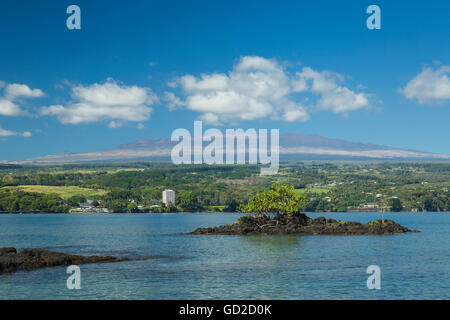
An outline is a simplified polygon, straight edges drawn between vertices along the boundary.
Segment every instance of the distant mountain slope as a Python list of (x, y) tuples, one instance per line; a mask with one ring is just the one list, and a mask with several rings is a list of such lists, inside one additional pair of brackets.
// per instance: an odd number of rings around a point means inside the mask
[[(319, 135), (307, 135), (296, 132), (280, 135), (280, 160), (287, 159), (291, 160), (314, 159), (377, 159), (381, 160), (385, 159), (426, 160), (450, 160), (450, 155), (430, 153), (356, 142), (351, 142), (343, 140), (326, 138)], [(92, 161), (117, 161), (150, 160), (158, 161), (165, 160), (170, 160), (170, 155), (172, 148), (176, 143), (168, 139), (153, 139), (149, 140), (142, 140), (120, 145), (114, 148), (97, 151), (91, 151), (79, 153), (64, 152), (56, 155), (50, 155), (19, 161), (13, 161), (9, 163), (25, 164), (29, 163), (40, 164), (67, 163), (72, 163)], [(209, 143), (204, 142), (204, 146)]]
[(291, 133), (280, 135), (280, 145), (286, 148), (293, 147), (301, 147), (299, 146), (317, 148), (333, 149), (351, 151), (377, 150), (394, 149), (394, 148), (379, 145), (351, 142), (343, 140), (326, 138), (316, 134), (310, 135), (306, 135), (301, 133), (295, 132), (296, 133)]

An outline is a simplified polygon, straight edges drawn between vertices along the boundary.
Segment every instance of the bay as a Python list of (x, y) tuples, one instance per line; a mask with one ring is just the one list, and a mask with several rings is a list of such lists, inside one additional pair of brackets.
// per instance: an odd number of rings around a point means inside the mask
[[(150, 256), (149, 260), (102, 264), (81, 265), (81, 290), (68, 290), (66, 286), (67, 275), (65, 266), (0, 275), (0, 299), (450, 299), (450, 213), (386, 213), (386, 219), (391, 219), (411, 229), (417, 229), (422, 232), (385, 236), (323, 236), (319, 235), (247, 236), (223, 236), (183, 235), (199, 227), (215, 226), (234, 222), (241, 215), (234, 213), (119, 214), (68, 214), (0, 215), (0, 247), (39, 248), (84, 255), (110, 255), (132, 258)], [(308, 213), (312, 217), (323, 216), (339, 220), (365, 222), (380, 218), (380, 213)], [(369, 290), (365, 284), (369, 275), (365, 272), (369, 265), (378, 265), (381, 269), (381, 290)]]

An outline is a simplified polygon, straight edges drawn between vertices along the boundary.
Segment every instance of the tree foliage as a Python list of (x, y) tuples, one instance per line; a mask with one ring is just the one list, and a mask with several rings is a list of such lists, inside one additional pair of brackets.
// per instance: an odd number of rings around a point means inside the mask
[(390, 205), (391, 207), (391, 211), (395, 212), (399, 212), (402, 211), (403, 207), (402, 203), (401, 202), (398, 198), (393, 198), (391, 201)]
[[(54, 166), (30, 166), (0, 165), (0, 211), (11, 212), (23, 211), (44, 212), (67, 212), (72, 208), (78, 207), (78, 203), (94, 200), (93, 204), (106, 208), (114, 212), (128, 211), (129, 204), (134, 203), (142, 209), (132, 209), (139, 212), (194, 211), (200, 210), (213, 211), (235, 211), (239, 204), (246, 204), (252, 196), (269, 188), (275, 183), (292, 186), (307, 198), (301, 204), (300, 210), (310, 212), (343, 212), (363, 208), (365, 204), (375, 204), (379, 207), (387, 206), (388, 210), (415, 211), (450, 211), (450, 163), (312, 163), (288, 162), (281, 165), (279, 174), (271, 176), (259, 176), (259, 167), (247, 165), (187, 165), (175, 166), (168, 163), (143, 163), (100, 163)], [(72, 186), (95, 190), (104, 190), (105, 194), (93, 196), (91, 192), (70, 198), (48, 192), (23, 191), (20, 186), (34, 186)], [(160, 208), (162, 191), (166, 189), (172, 189), (176, 191), (177, 208)], [(184, 209), (179, 206), (180, 196), (185, 192), (193, 192), (182, 201)], [(394, 203), (393, 198), (399, 198)], [(269, 210), (277, 211), (275, 207)]]
[(299, 212), (301, 206), (301, 202), (305, 199), (305, 196), (295, 191), (293, 186), (278, 184), (273, 184), (270, 190), (263, 191), (258, 193), (249, 199), (248, 205), (242, 205), (239, 207), (239, 211), (245, 213), (256, 213), (268, 215), (273, 214), (279, 215), (284, 214), (292, 215)]
[(178, 203), (180, 207), (181, 207), (183, 211), (192, 212), (198, 210), (199, 206), (198, 203), (198, 199), (196, 195), (191, 191), (186, 191), (182, 193), (181, 193), (179, 197), (179, 201)]

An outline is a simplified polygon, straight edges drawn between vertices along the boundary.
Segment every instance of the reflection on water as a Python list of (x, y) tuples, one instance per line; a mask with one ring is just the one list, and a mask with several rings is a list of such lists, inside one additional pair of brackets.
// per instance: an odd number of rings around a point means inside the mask
[(267, 257), (273, 257), (277, 258), (286, 257), (291, 257), (297, 255), (301, 250), (301, 236), (295, 235), (274, 235), (270, 236), (260, 235), (252, 235), (248, 236), (238, 236), (241, 245), (248, 246), (250, 250), (257, 251), (258, 253)]
[(243, 242), (249, 244), (247, 245), (262, 247), (269, 249), (281, 249), (285, 247), (299, 246), (301, 242), (301, 236), (295, 235), (274, 235), (270, 236), (260, 235), (252, 235), (250, 236), (243, 236), (238, 238)]

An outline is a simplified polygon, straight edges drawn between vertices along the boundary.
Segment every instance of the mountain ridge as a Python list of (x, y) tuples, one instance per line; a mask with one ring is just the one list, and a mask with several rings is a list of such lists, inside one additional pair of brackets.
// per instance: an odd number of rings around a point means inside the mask
[[(280, 161), (284, 158), (296, 159), (305, 158), (313, 159), (332, 158), (340, 159), (344, 158), (353, 159), (381, 160), (385, 159), (428, 160), (450, 160), (450, 155), (444, 154), (439, 154), (366, 143), (346, 141), (347, 140), (329, 138), (316, 134), (305, 134), (298, 132), (293, 132), (280, 135)], [(155, 161), (164, 160), (169, 160), (171, 151), (174, 145), (179, 144), (167, 138), (161, 139), (150, 139), (140, 140), (122, 144), (112, 148), (95, 151), (91, 151), (75, 153), (68, 151), (53, 155), (48, 155), (29, 159), (6, 162), (8, 163), (25, 164), (46, 164), (69, 163), (100, 161), (120, 161), (143, 160), (147, 159)], [(204, 142), (205, 147), (210, 142)]]

